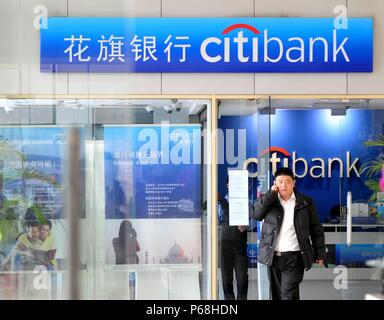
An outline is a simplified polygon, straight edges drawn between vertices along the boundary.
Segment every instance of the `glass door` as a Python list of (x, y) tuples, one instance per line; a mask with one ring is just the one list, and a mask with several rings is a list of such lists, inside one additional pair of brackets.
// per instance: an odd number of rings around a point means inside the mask
[(383, 153), (384, 149), (384, 100), (374, 99), (353, 99), (344, 101), (339, 107), (342, 113), (339, 117), (340, 142), (342, 153), (346, 159), (345, 167), (347, 171), (341, 180), (340, 191), (340, 227), (336, 233), (335, 253), (336, 269), (339, 278), (334, 284), (340, 290), (342, 299), (371, 299), (383, 292), (381, 273), (377, 266), (383, 261), (384, 253), (384, 161)]
[[(247, 200), (248, 205), (252, 204), (260, 193), (268, 189), (269, 181), (269, 122), (270, 116), (269, 99), (257, 98), (255, 99), (226, 99), (220, 100), (218, 126), (218, 180), (219, 204), (225, 210), (218, 210), (218, 269), (219, 299), (243, 299), (256, 300), (262, 297), (268, 297), (268, 279), (263, 266), (257, 263), (257, 233), (260, 227), (256, 221), (248, 218), (247, 226), (239, 226), (230, 222), (233, 215), (232, 204), (239, 200), (230, 195), (231, 184), (230, 171), (243, 171), (248, 178), (244, 180), (246, 192), (244, 196)], [(244, 213), (248, 214), (247, 206)]]
[[(378, 265), (378, 259), (383, 259), (383, 229), (381, 177), (383, 166), (383, 144), (384, 104), (382, 100), (352, 99), (273, 99), (271, 103), (272, 112), (271, 121), (271, 148), (278, 148), (275, 156), (271, 155), (278, 167), (287, 164), (295, 172), (297, 190), (312, 198), (325, 234), (326, 254), (325, 268), (315, 263), (309, 271), (305, 272), (303, 281), (300, 286), (300, 299), (329, 299), (333, 300), (354, 299), (364, 299), (380, 292), (380, 271), (368, 265)], [(348, 193), (351, 200), (347, 201)]]

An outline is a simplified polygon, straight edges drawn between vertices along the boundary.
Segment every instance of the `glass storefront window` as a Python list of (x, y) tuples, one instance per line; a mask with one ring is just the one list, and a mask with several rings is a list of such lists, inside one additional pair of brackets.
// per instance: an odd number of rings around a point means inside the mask
[[(210, 167), (207, 161), (210, 132), (210, 100), (198, 99), (94, 99), (31, 100), (6, 100), (14, 108), (0, 109), (0, 189), (1, 193), (0, 222), (2, 263), (0, 293), (4, 299), (64, 299), (74, 297), (70, 280), (70, 265), (76, 261), (76, 285), (79, 299), (209, 299), (209, 242), (207, 237), (210, 226), (207, 181), (210, 176)], [(78, 144), (78, 174), (75, 182), (78, 193), (67, 198), (73, 188), (69, 167), (74, 145)], [(74, 247), (70, 240), (73, 234), (73, 215), (69, 208), (79, 214), (75, 218), (78, 243)], [(70, 140), (73, 127), (78, 129), (77, 141)], [(79, 205), (77, 209), (70, 206), (76, 197)]]
[[(325, 232), (327, 251), (327, 268), (315, 266), (305, 274), (301, 287), (301, 299), (364, 299), (365, 294), (380, 292), (380, 274), (372, 261), (383, 259), (382, 172), (383, 99), (270, 99), (266, 98), (238, 99), (219, 98), (218, 103), (217, 135), (212, 134), (215, 99), (181, 98), (157, 98), (101, 99), (2, 99), (0, 111), (0, 295), (2, 299), (68, 299), (74, 296), (71, 272), (76, 269), (76, 296), (82, 299), (195, 299), (226, 298), (223, 279), (230, 274), (222, 269), (230, 253), (227, 244), (223, 244), (225, 229), (219, 204), (216, 209), (218, 225), (212, 224), (214, 177), (217, 177), (217, 198), (222, 201), (228, 195), (227, 180), (229, 170), (248, 170), (248, 187), (247, 202), (251, 203), (271, 187), (273, 171), (282, 166), (289, 166), (296, 172), (298, 189), (315, 200), (317, 211)], [(248, 285), (246, 299), (269, 299), (269, 285), (266, 267), (257, 262), (259, 232), (263, 224), (251, 219), (245, 231), (245, 266)], [(233, 265), (233, 293), (236, 298), (244, 286), (238, 285), (237, 274)], [(212, 176), (210, 159), (217, 145), (217, 172)], [(75, 180), (71, 180), (71, 162), (77, 157)], [(352, 205), (347, 209), (347, 192), (352, 192)], [(73, 232), (77, 233), (76, 242), (71, 241)]]

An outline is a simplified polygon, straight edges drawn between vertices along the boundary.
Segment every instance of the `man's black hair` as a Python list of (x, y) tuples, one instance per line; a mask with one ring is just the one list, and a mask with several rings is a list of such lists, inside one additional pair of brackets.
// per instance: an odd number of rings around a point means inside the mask
[(290, 168), (286, 167), (282, 167), (278, 169), (277, 169), (274, 175), (275, 178), (277, 178), (277, 177), (282, 175), (289, 176), (294, 180), (295, 180), (295, 177), (293, 172)]

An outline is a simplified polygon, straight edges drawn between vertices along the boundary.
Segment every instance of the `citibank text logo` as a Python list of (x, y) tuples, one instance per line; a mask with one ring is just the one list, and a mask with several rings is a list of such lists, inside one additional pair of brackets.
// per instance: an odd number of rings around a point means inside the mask
[[(289, 63), (312, 62), (329, 62), (327, 61), (337, 62), (339, 58), (349, 63), (350, 59), (347, 52), (346, 45), (349, 37), (338, 37), (338, 30), (333, 28), (331, 43), (324, 37), (320, 36), (305, 38), (298, 36), (290, 36), (285, 43), (280, 37), (274, 35), (272, 30), (265, 29), (261, 32), (253, 26), (248, 24), (233, 24), (226, 28), (222, 33), (225, 37), (223, 39), (216, 37), (210, 37), (204, 40), (200, 47), (200, 53), (203, 59), (210, 63), (222, 62), (229, 63), (235, 57), (239, 63), (257, 63), (262, 60), (265, 63), (277, 63), (283, 60)], [(315, 45), (322, 49), (322, 55), (314, 57)], [(211, 55), (207, 52), (213, 47), (221, 52), (221, 54)], [(251, 37), (244, 36), (244, 29), (249, 31), (255, 36)], [(238, 30), (235, 37), (230, 37), (230, 33), (235, 30)], [(248, 49), (250, 43), (250, 49), (246, 55), (245, 44)], [(230, 50), (235, 50), (236, 54), (232, 55)], [(258, 36), (262, 33), (262, 39)], [(331, 49), (331, 55), (328, 54)]]
[[(338, 176), (341, 178), (345, 177), (349, 178), (353, 172), (358, 177), (360, 177), (358, 166), (359, 158), (354, 158), (352, 159), (350, 151), (346, 151), (344, 159), (337, 157), (328, 158), (324, 159), (319, 157), (314, 157), (310, 159), (306, 159), (298, 156), (296, 151), (290, 152), (283, 148), (275, 146), (271, 146), (271, 147), (262, 151), (260, 155), (261, 166), (265, 168), (267, 160), (270, 164), (273, 175), (278, 167), (278, 165), (286, 167), (291, 167), (296, 177), (303, 178), (308, 174), (313, 178), (331, 178), (333, 172), (338, 171)], [(243, 162), (243, 169), (246, 170), (250, 164), (254, 163), (258, 166), (258, 158), (250, 158)], [(258, 173), (257, 171), (255, 172), (250, 172), (248, 177), (257, 177)], [(265, 156), (270, 155), (269, 159)]]

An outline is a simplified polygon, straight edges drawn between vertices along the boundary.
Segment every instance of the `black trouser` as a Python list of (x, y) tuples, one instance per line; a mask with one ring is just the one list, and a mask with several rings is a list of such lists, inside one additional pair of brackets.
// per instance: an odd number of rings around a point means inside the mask
[(234, 290), (233, 285), (233, 269), (235, 269), (236, 278), (237, 286), (237, 300), (247, 300), (248, 284), (248, 263), (246, 247), (247, 245), (246, 240), (239, 239), (241, 240), (222, 240), (221, 255), (221, 270), (223, 286), (224, 296), (225, 300), (235, 300)]
[(282, 252), (280, 256), (275, 255), (273, 261), (272, 265), (269, 269), (269, 276), (272, 298), (272, 300), (300, 300), (299, 291), (299, 285), (303, 278), (304, 272), (304, 263), (299, 250), (294, 252)]

